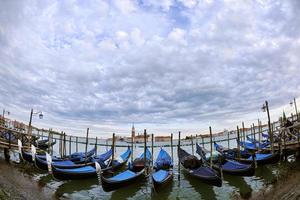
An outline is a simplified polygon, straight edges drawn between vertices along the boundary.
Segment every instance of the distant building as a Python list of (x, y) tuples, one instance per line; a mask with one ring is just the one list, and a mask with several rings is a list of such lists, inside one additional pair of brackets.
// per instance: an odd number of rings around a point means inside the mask
[[(138, 133), (138, 135), (136, 135), (135, 130), (134, 124), (133, 123), (132, 128), (131, 134), (133, 137), (133, 142), (136, 143), (143, 143), (144, 141), (144, 135), (143, 133), (141, 134)], [(124, 140), (129, 143), (131, 143), (132, 137), (126, 137)], [(148, 133), (146, 136), (146, 141), (148, 142), (150, 136)]]
[(171, 140), (171, 136), (155, 136), (155, 142), (163, 142), (170, 141)]

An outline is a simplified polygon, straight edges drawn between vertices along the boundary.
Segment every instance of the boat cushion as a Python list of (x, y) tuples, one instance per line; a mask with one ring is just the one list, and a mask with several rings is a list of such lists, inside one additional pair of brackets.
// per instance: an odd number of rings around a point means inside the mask
[(201, 164), (200, 160), (195, 156), (191, 155), (184, 157), (182, 163), (185, 168), (192, 169), (198, 168)]
[(229, 170), (241, 169), (245, 169), (249, 167), (249, 165), (248, 164), (244, 164), (236, 161), (229, 160), (224, 164), (222, 165), (222, 169)]
[(216, 173), (209, 167), (200, 167), (197, 169), (193, 170), (193, 171), (192, 173), (196, 175), (209, 177), (210, 176), (216, 176)]
[(69, 169), (55, 169), (58, 171), (69, 173), (91, 173), (95, 172), (96, 174), (96, 171), (94, 167), (88, 166), (83, 166), (85, 167), (81, 167)]
[[(149, 149), (147, 147), (146, 150), (146, 158), (149, 162), (152, 158), (152, 155)], [(139, 158), (140, 159), (144, 159), (144, 153), (142, 153)]]
[(255, 150), (257, 147), (257, 145), (256, 145), (251, 142), (245, 141), (247, 142), (240, 141), (240, 146), (247, 148), (245, 149)]
[[(61, 161), (62, 159), (58, 157), (54, 156), (52, 156), (52, 161)], [(43, 160), (46, 160), (46, 156), (44, 155), (35, 155), (38, 157)]]
[(108, 160), (112, 155), (112, 149), (111, 149), (105, 153), (101, 154), (102, 155), (95, 156), (94, 160), (95, 158), (95, 160), (104, 161)]
[(129, 158), (131, 154), (131, 150), (129, 149), (121, 155), (120, 156), (123, 161), (125, 161)]
[(160, 170), (155, 172), (152, 174), (153, 179), (157, 182), (163, 182), (165, 180), (169, 173), (167, 172), (169, 171), (164, 170)]
[(59, 168), (60, 167), (74, 166), (77, 165), (73, 162), (69, 160), (64, 160), (66, 161), (56, 161), (52, 163), (54, 166)]
[(154, 166), (155, 169), (169, 169), (172, 165), (172, 158), (170, 156), (165, 150), (161, 149), (158, 156)]
[(123, 172), (116, 175), (116, 176), (109, 178), (109, 180), (120, 181), (128, 179), (133, 177), (137, 174), (129, 170), (127, 170)]
[[(256, 160), (263, 160), (268, 158), (272, 156), (272, 154), (264, 154), (256, 153), (255, 156), (256, 156)], [(252, 160), (252, 156), (251, 155), (248, 159), (248, 160)]]

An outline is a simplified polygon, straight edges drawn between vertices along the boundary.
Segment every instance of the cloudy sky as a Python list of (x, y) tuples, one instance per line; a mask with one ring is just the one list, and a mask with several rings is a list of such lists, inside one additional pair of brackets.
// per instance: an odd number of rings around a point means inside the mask
[(113, 132), (120, 134), (128, 134), (133, 122), (139, 131), (146, 128), (152, 133), (165, 134), (181, 130), (186, 134), (207, 132), (209, 125), (216, 131), (234, 127), (244, 121), (249, 124), (260, 118), (264, 120), (266, 115), (260, 109), (265, 100), (269, 100), (274, 121), (283, 108), (289, 113), (294, 110), (288, 104), (292, 98), (299, 96), (300, 82), (300, 1), (296, 0), (273, 1), (267, 0), (247, 0), (243, 1), (223, 0), (129, 0), (47, 1), (26, 1), (0, 0), (0, 106), (11, 111), (11, 118), (29, 122), (30, 107), (44, 112), (44, 120), (33, 119), (33, 124), (65, 131), (72, 134), (83, 135), (86, 128), (90, 126), (92, 134), (105, 137)]

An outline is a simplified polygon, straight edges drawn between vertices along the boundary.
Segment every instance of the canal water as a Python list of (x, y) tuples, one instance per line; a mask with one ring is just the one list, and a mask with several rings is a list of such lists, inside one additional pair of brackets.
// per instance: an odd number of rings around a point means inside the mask
[[(273, 183), (283, 174), (287, 173), (288, 170), (294, 167), (299, 167), (299, 163), (292, 154), (287, 160), (273, 165), (259, 166), (256, 170), (254, 177), (241, 177), (224, 175), (223, 186), (219, 187), (210, 186), (188, 176), (178, 169), (177, 148), (173, 147), (174, 169), (174, 176), (172, 184), (157, 193), (151, 188), (151, 179), (134, 185), (111, 192), (104, 192), (97, 182), (97, 177), (90, 179), (83, 180), (61, 181), (56, 180), (46, 173), (37, 169), (29, 164), (25, 164), (27, 168), (24, 173), (27, 173), (35, 179), (41, 186), (54, 191), (54, 198), (61, 199), (110, 199), (114, 200), (127, 199), (137, 200), (138, 199), (155, 199), (159, 200), (172, 199), (231, 199), (237, 197), (249, 198), (253, 194)], [(160, 148), (163, 148), (171, 154), (171, 150), (170, 143), (162, 142), (158, 142), (154, 144), (154, 160), (157, 156)], [(128, 142), (117, 142), (116, 146), (123, 146), (116, 148), (116, 155), (118, 156), (127, 149)], [(134, 157), (139, 156), (143, 151), (143, 144), (134, 144)], [(191, 153), (192, 149), (190, 141), (181, 141), (182, 148)], [(78, 147), (79, 151), (84, 151), (85, 147), (85, 140), (82, 138)], [(108, 147), (102, 146), (98, 146), (98, 154), (106, 152)], [(230, 149), (237, 146), (233, 135), (230, 141)], [(55, 144), (53, 155), (58, 154), (59, 143)], [(88, 150), (93, 148), (95, 141), (89, 140)], [(221, 144), (227, 147), (228, 145), (227, 141), (222, 141)], [(75, 144), (72, 144), (71, 152), (75, 151)], [(205, 149), (210, 149), (210, 144), (205, 144)], [(105, 144), (107, 141), (98, 141), (98, 144)], [(216, 139), (221, 140), (226, 138), (221, 137)], [(177, 140), (175, 140), (173, 145), (177, 145)], [(18, 160), (16, 152), (14, 159)], [(202, 140), (197, 140), (201, 145)], [(208, 138), (203, 142), (208, 142)], [(149, 141), (147, 145), (152, 145)], [(67, 142), (66, 148), (69, 147)]]

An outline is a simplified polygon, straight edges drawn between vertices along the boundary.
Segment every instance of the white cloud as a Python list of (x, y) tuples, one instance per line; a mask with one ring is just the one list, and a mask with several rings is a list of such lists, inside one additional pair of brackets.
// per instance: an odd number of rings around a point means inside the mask
[(139, 46), (143, 45), (145, 41), (140, 30), (141, 29), (135, 28), (131, 31), (131, 35), (130, 33), (132, 41), (135, 45)]
[(182, 29), (178, 28), (174, 28), (168, 35), (168, 37), (171, 41), (176, 42), (183, 44), (186, 43), (185, 38), (184, 39), (186, 32), (186, 31)]
[(180, 2), (185, 6), (188, 8), (193, 8), (197, 5), (198, 1), (199, 0), (179, 0), (179, 2)]
[(173, 0), (144, 0), (143, 3), (148, 6), (152, 6), (156, 8), (162, 9), (162, 11), (169, 11), (170, 7), (174, 5), (175, 1)]
[(135, 1), (129, 0), (115, 0), (114, 3), (119, 10), (124, 14), (128, 14), (136, 10), (136, 6), (134, 2)]

